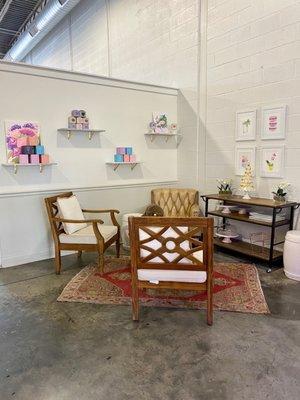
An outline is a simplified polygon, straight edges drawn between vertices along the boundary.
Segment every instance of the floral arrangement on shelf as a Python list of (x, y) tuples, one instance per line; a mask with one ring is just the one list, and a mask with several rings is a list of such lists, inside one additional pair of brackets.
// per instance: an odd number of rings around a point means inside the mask
[(284, 182), (280, 182), (275, 188), (273, 192), (272, 190), (273, 198), (276, 201), (282, 201), (280, 202), (286, 201), (286, 196), (288, 193), (290, 187), (290, 183)]
[(232, 179), (218, 179), (217, 182), (218, 182), (218, 186), (219, 194), (228, 194), (228, 195), (232, 194)]

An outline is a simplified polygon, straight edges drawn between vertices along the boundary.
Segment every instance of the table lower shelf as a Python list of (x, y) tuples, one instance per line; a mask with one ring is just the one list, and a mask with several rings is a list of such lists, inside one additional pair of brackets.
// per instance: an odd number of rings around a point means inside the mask
[[(271, 249), (241, 241), (234, 241), (231, 243), (223, 243), (221, 239), (215, 238), (214, 240), (214, 244), (219, 247), (234, 251), (238, 253), (260, 259), (265, 261), (269, 261), (269, 253)], [(274, 249), (273, 254), (273, 261), (280, 259), (283, 255), (282, 252)]]

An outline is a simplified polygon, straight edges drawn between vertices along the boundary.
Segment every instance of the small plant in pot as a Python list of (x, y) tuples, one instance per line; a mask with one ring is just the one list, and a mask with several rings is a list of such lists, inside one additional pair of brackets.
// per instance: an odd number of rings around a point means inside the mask
[(290, 185), (289, 183), (285, 182), (280, 182), (276, 187), (274, 191), (272, 191), (274, 201), (285, 202), (286, 200), (286, 196), (287, 196)]
[(218, 182), (218, 186), (219, 194), (231, 195), (232, 193), (232, 179), (218, 179), (217, 182)]

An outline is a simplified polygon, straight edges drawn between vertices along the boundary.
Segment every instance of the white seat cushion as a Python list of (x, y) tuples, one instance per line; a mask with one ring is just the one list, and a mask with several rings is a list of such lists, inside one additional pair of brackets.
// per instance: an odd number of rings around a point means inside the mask
[[(71, 234), (67, 234), (63, 233), (59, 236), (61, 243), (80, 244), (96, 244), (97, 242), (92, 225), (88, 225), (87, 227), (79, 230)], [(118, 230), (116, 226), (104, 225), (98, 224), (99, 231), (104, 238), (105, 243), (110, 239), (117, 234), (117, 230)]]
[[(148, 281), (157, 284), (161, 281), (166, 281), (192, 283), (202, 283), (207, 281), (207, 275), (206, 271), (196, 271), (178, 270), (174, 270), (168, 269), (170, 270), (148, 269), (138, 269), (138, 280), (143, 281)], [(199, 259), (199, 261), (203, 262), (203, 250), (194, 253), (195, 258)]]
[[(73, 195), (69, 197), (57, 197), (57, 204), (59, 212), (59, 216), (64, 219), (83, 220), (85, 219), (81, 208), (76, 196)], [(63, 223), (63, 227), (67, 235), (68, 234), (72, 234), (79, 230), (80, 230), (89, 226), (85, 223)]]

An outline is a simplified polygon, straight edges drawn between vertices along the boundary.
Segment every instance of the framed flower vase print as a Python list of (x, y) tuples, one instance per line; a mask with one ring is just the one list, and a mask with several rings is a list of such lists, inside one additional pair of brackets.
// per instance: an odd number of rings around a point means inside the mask
[(262, 147), (261, 152), (261, 177), (278, 178), (284, 178), (284, 162), (285, 150), (284, 146), (275, 146), (273, 147)]
[(285, 104), (284, 106), (264, 107), (262, 109), (262, 125), (261, 140), (268, 140), (285, 139), (286, 121), (286, 112), (287, 108)]
[(248, 164), (250, 164), (252, 168), (253, 173), (255, 172), (256, 156), (256, 150), (255, 146), (237, 146), (235, 150), (235, 174), (238, 175), (243, 175)]
[(255, 140), (256, 138), (257, 115), (256, 110), (249, 110), (247, 111), (238, 111), (236, 114), (236, 141), (242, 141)]

